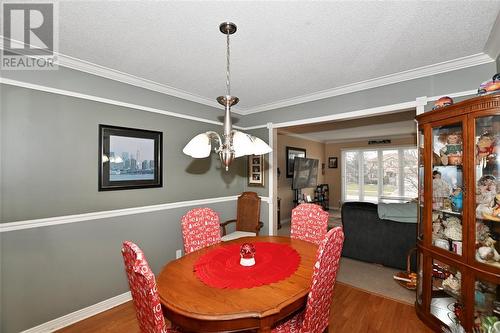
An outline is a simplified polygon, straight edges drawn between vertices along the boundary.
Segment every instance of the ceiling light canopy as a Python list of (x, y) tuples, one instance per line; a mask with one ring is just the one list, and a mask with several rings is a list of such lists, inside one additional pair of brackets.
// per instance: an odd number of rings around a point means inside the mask
[(205, 158), (209, 156), (212, 149), (211, 141), (218, 142), (218, 146), (213, 149), (218, 155), (227, 172), (229, 166), (234, 159), (240, 157), (247, 155), (260, 155), (269, 153), (273, 150), (261, 139), (243, 132), (232, 129), (231, 116), (231, 106), (236, 105), (239, 101), (238, 97), (232, 96), (230, 92), (230, 35), (235, 33), (237, 29), (236, 24), (229, 22), (224, 22), (219, 25), (219, 30), (226, 35), (226, 45), (227, 49), (226, 58), (226, 96), (218, 96), (217, 100), (225, 109), (225, 113), (223, 125), (223, 132), (222, 137), (214, 131), (210, 131), (196, 135), (183, 149), (183, 153), (194, 158)]

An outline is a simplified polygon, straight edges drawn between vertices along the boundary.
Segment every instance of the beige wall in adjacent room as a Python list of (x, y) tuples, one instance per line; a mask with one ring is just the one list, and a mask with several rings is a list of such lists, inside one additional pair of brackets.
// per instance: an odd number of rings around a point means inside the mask
[(329, 183), (330, 195), (330, 208), (335, 208), (340, 207), (341, 195), (341, 169), (342, 165), (341, 156), (341, 150), (349, 148), (364, 148), (368, 147), (373, 148), (378, 148), (395, 146), (416, 145), (416, 136), (404, 138), (392, 139), (390, 144), (368, 145), (368, 138), (361, 141), (335, 143), (325, 144), (325, 158), (328, 162), (329, 157), (338, 157), (338, 168), (326, 168), (325, 175), (325, 183)]
[[(325, 154), (325, 145), (319, 142), (311, 141), (278, 133), (278, 138), (277, 142), (278, 146), (278, 167), (281, 173), (278, 182), (278, 196), (281, 200), (281, 209), (280, 218), (282, 221), (291, 218), (291, 210), (293, 207), (293, 202), (294, 192), (291, 188), (292, 182), (292, 178), (286, 178), (286, 148), (287, 146), (291, 147), (302, 148), (306, 150), (306, 158), (319, 159), (318, 170), (318, 184), (325, 183), (323, 174), (322, 176), (321, 165), (325, 162), (324, 158)], [(311, 195), (311, 198), (314, 198), (314, 188), (304, 189), (303, 188), (302, 193)]]

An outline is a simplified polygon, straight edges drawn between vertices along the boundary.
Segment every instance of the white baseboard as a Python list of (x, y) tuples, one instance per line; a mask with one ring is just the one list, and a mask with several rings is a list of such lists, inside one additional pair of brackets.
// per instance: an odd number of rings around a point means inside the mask
[(68, 326), (75, 323), (110, 309), (131, 300), (131, 292), (127, 292), (111, 298), (90, 306), (63, 316), (42, 324), (21, 332), (22, 333), (41, 333), (52, 332)]

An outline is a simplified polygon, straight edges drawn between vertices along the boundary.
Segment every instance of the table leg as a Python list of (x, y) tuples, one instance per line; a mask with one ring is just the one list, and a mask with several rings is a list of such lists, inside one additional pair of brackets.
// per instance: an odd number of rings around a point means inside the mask
[(272, 327), (263, 327), (259, 328), (257, 332), (260, 333), (267, 333), (272, 331), (271, 328)]

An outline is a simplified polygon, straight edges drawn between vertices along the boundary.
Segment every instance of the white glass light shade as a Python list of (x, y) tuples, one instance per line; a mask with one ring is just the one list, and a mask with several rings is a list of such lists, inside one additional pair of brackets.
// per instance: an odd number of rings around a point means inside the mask
[(253, 140), (252, 149), (252, 154), (257, 155), (261, 155), (269, 153), (272, 151), (272, 148), (262, 140), (260, 138), (253, 136), (252, 137), (252, 142)]
[(197, 135), (192, 139), (188, 143), (183, 149), (183, 153), (190, 156), (194, 158), (205, 158), (209, 156), (211, 151), (211, 147), (210, 138), (206, 133), (202, 133)]
[(253, 143), (249, 135), (239, 131), (233, 130), (233, 138), (232, 136), (233, 147), (235, 154), (235, 158), (236, 158), (247, 155), (251, 155), (253, 150)]

